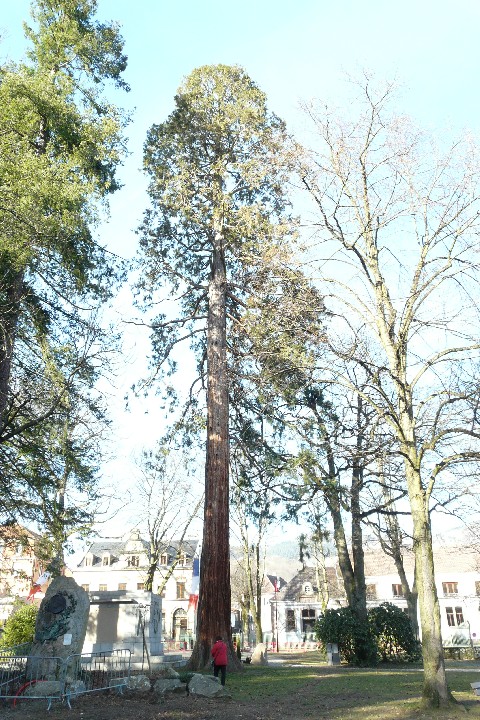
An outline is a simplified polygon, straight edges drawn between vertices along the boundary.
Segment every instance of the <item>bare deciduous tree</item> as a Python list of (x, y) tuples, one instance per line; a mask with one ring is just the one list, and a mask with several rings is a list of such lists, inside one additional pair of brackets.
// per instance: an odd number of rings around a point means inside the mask
[(166, 572), (162, 576), (158, 591), (161, 592), (181, 559), (183, 554), (185, 539), (193, 521), (199, 518), (203, 502), (203, 495), (187, 475), (185, 458), (181, 456), (173, 458), (166, 447), (160, 443), (154, 453), (144, 452), (140, 466), (141, 476), (136, 486), (138, 506), (141, 508), (139, 522), (146, 527), (149, 545), (149, 563), (145, 580), (145, 590), (152, 591), (155, 575), (158, 571), (161, 555), (175, 542), (176, 553)]
[[(440, 151), (404, 117), (390, 114), (393, 86), (375, 92), (367, 77), (359, 86), (363, 100), (358, 119), (348, 122), (330, 112), (307, 108), (317, 132), (318, 144), (302, 165), (302, 179), (316, 206), (318, 247), (326, 248), (321, 261), (326, 305), (332, 316), (329, 332), (329, 347), (338, 359), (338, 368), (325, 368), (325, 376), (359, 393), (363, 401), (388, 425), (402, 458), (413, 520), (413, 536), (424, 661), (424, 701), (431, 705), (445, 704), (451, 700), (446, 680), (432, 550), (431, 504), (434, 491), (438, 494), (465, 476), (480, 456), (477, 408), (480, 395), (476, 374), (479, 353), (478, 332), (478, 233), (480, 221), (479, 155), (468, 136)], [(343, 368), (351, 362), (364, 368), (367, 380), (363, 388), (357, 388)]]

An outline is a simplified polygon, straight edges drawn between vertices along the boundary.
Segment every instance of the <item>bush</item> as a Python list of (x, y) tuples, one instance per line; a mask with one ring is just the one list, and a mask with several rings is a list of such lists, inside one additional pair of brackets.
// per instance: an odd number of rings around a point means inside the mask
[(415, 637), (412, 628), (410, 618), (400, 609), (390, 603), (385, 603), (368, 611), (368, 615), (370, 626), (377, 639), (379, 653), (384, 661), (415, 661), (421, 658), (420, 644)]
[(16, 601), (13, 612), (6, 621), (0, 639), (0, 648), (8, 648), (28, 642), (33, 642), (35, 631), (35, 624), (38, 611), (37, 606)]
[(385, 661), (417, 661), (421, 655), (420, 643), (415, 638), (409, 616), (391, 603), (384, 603), (368, 611), (368, 624), (361, 623), (351, 607), (327, 610), (318, 620), (315, 626), (316, 638), (325, 645), (329, 643), (336, 643), (343, 658), (348, 664), (364, 665), (375, 665), (379, 657)]
[(372, 634), (369, 624), (361, 623), (353, 610), (349, 606), (344, 608), (327, 610), (317, 621), (315, 625), (316, 638), (325, 645), (329, 643), (336, 643), (342, 656), (349, 664), (364, 665), (372, 665), (376, 663), (377, 656), (375, 639)]

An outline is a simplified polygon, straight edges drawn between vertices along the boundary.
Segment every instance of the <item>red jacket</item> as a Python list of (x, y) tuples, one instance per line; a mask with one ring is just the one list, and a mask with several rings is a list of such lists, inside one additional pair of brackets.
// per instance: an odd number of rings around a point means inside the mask
[(213, 657), (215, 665), (220, 666), (227, 666), (227, 646), (223, 641), (219, 640), (220, 641), (216, 641), (212, 648), (211, 653)]

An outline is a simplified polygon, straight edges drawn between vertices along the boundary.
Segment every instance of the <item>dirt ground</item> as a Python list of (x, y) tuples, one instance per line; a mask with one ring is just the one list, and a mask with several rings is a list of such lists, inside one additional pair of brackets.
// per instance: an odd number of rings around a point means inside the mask
[[(433, 714), (403, 709), (403, 700), (408, 700), (409, 692), (418, 693), (417, 685), (408, 692), (404, 688), (396, 701), (396, 694), (388, 699), (393, 702), (372, 706), (372, 691), (369, 687), (367, 676), (361, 677), (359, 683), (353, 684), (354, 672), (347, 669), (342, 671), (342, 677), (347, 673), (353, 678), (342, 686), (341, 692), (318, 692), (330, 676), (339, 676), (335, 668), (317, 668), (317, 675), (302, 678), (301, 686), (292, 686), (292, 692), (268, 693), (262, 692), (265, 686), (265, 677), (253, 677), (247, 692), (242, 692), (245, 684), (232, 675), (227, 677), (226, 689), (229, 690), (229, 678), (233, 687), (231, 699), (211, 699), (182, 695), (168, 695), (163, 700), (151, 692), (147, 694), (129, 693), (118, 695), (111, 692), (90, 694), (78, 697), (72, 703), (72, 709), (56, 701), (47, 714), (47, 702), (20, 700), (14, 709), (11, 702), (7, 704), (0, 701), (0, 720), (107, 720), (332, 720), (433, 720), (452, 720), (465, 717), (465, 711), (471, 720), (480, 719), (480, 699), (470, 693), (461, 699), (462, 705), (445, 713)], [(465, 676), (465, 687), (469, 690), (470, 677)]]
[[(48, 716), (52, 720), (208, 720), (242, 720), (278, 720), (280, 709), (272, 707), (266, 715), (265, 708), (259, 708), (255, 701), (247, 703), (230, 700), (214, 700), (189, 696), (168, 696), (163, 702), (150, 696), (126, 695), (121, 696), (110, 694), (95, 694), (76, 699), (71, 710), (59, 703), (53, 704)], [(9, 705), (0, 709), (1, 720), (35, 720), (46, 716), (46, 703), (24, 701), (23, 705), (18, 704), (14, 709)], [(285, 712), (286, 708), (282, 707), (283, 718), (304, 720), (304, 715), (299, 716)], [(292, 697), (292, 708), (296, 702)]]

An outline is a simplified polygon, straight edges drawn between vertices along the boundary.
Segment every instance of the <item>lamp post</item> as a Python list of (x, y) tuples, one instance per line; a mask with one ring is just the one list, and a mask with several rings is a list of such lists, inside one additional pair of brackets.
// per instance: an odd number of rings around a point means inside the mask
[(279, 643), (278, 628), (278, 589), (279, 591), (278, 584), (278, 575), (277, 573), (275, 583), (275, 630), (276, 650), (277, 654), (279, 652), (279, 648), (278, 641)]

